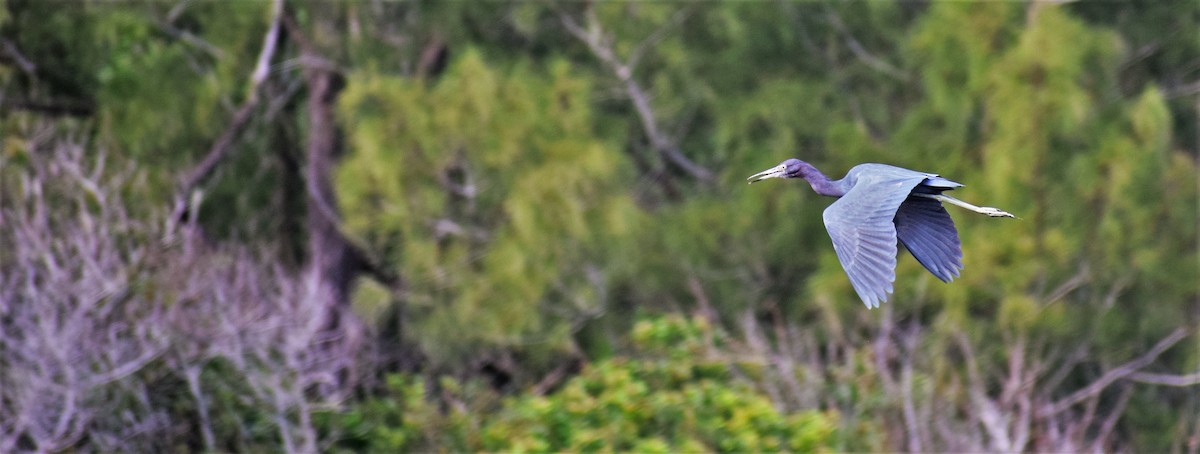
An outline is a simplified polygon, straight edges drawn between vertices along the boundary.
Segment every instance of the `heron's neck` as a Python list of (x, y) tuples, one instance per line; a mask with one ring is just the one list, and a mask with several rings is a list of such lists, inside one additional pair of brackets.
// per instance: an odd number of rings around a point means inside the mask
[(811, 186), (816, 193), (820, 195), (834, 197), (842, 197), (847, 191), (842, 184), (843, 180), (832, 181), (828, 177), (811, 165), (804, 163), (805, 168), (802, 169), (801, 175)]

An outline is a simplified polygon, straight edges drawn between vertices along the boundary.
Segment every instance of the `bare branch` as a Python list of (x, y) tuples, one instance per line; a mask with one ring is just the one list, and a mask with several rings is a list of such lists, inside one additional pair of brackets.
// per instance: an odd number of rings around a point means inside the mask
[[(0, 439), (0, 452), (35, 451), (159, 452), (168, 450), (180, 433), (194, 432), (188, 441), (211, 451), (229, 440), (213, 428), (213, 389), (249, 389), (235, 399), (270, 411), (283, 444), (298, 452), (321, 452), (327, 435), (317, 430), (312, 414), (341, 404), (357, 381), (364, 341), (362, 325), (347, 308), (328, 309), (329, 292), (310, 275), (289, 273), (236, 246), (216, 245), (185, 254), (139, 238), (159, 238), (164, 223), (130, 217), (127, 185), (137, 184), (132, 169), (125, 178), (115, 159), (106, 159), (103, 151), (56, 139), (49, 147), (33, 138), (28, 166), (15, 170), (14, 193), (0, 205), (0, 254), (6, 267), (0, 275)], [(179, 398), (194, 398), (195, 418), (176, 420), (180, 400), (151, 398), (146, 380), (179, 379), (189, 388)], [(209, 363), (227, 364), (219, 375), (207, 373)], [(188, 229), (181, 229), (186, 247)]]
[(84, 381), (84, 386), (89, 387), (95, 387), (124, 378), (140, 370), (153, 360), (161, 355), (165, 350), (165, 345), (159, 346), (150, 346), (153, 348), (147, 348), (136, 358), (130, 359), (103, 373), (98, 374)]
[[(309, 126), (305, 173), (305, 190), (307, 197), (310, 242), (309, 253), (323, 255), (309, 259), (314, 263), (327, 261), (323, 267), (336, 275), (337, 288), (333, 296), (335, 300), (344, 301), (354, 274), (364, 272), (396, 292), (402, 291), (403, 282), (397, 273), (390, 269), (360, 246), (342, 229), (330, 181), (334, 156), (338, 143), (333, 107), (339, 88), (336, 79), (343, 73), (339, 67), (319, 54), (315, 45), (306, 38), (300, 26), (290, 14), (282, 14), (279, 21), (288, 29), (290, 38), (296, 42), (303, 51), (296, 64), (306, 70), (305, 75), (308, 91), (308, 116)], [(313, 244), (316, 240), (323, 244)]]
[(1047, 389), (1056, 389), (1067, 377), (1073, 368), (1081, 362), (1088, 356), (1087, 344), (1081, 344), (1064, 357), (1060, 358), (1052, 358), (1051, 362), (1058, 364), (1054, 371), (1048, 374), (1046, 378), (1041, 382), (1041, 386)]
[[(227, 128), (215, 142), (206, 156), (182, 181), (176, 193), (170, 218), (168, 220), (168, 235), (171, 234), (185, 211), (189, 209), (187, 201), (191, 198), (191, 194), (212, 175), (214, 171), (227, 157), (233, 149), (234, 143), (248, 125), (254, 111), (260, 104), (259, 87), (266, 79), (269, 73), (270, 62), (273, 58), (279, 41), (283, 4), (283, 0), (272, 0), (272, 17), (255, 69), (251, 75), (246, 99), (234, 114)], [(194, 211), (199, 207), (189, 207)]]
[(588, 21), (586, 30), (580, 26), (575, 20), (565, 13), (560, 15), (560, 19), (567, 31), (586, 44), (593, 54), (612, 71), (615, 76), (623, 83), (626, 94), (633, 103), (645, 133), (652, 147), (667, 161), (685, 171), (694, 178), (703, 181), (710, 181), (714, 178), (711, 171), (687, 158), (678, 147), (674, 140), (667, 136), (660, 128), (647, 94), (633, 77), (631, 64), (620, 60), (615, 54), (611, 41), (605, 36), (593, 10), (589, 8), (586, 13)]
[(1106, 373), (1089, 385), (1043, 408), (1040, 413), (1043, 416), (1050, 416), (1061, 412), (1091, 397), (1100, 393), (1115, 381), (1126, 378), (1152, 363), (1165, 351), (1186, 337), (1189, 333), (1185, 328), (1181, 327), (1176, 329), (1153, 346), (1150, 350), (1138, 357)]
[(163, 23), (156, 22), (154, 25), (162, 32), (173, 38), (188, 44), (202, 51), (217, 60), (223, 60), (227, 58), (226, 54), (223, 50), (199, 37), (189, 31), (177, 28), (169, 22)]
[(1111, 309), (1115, 304), (1117, 299), (1125, 289), (1132, 282), (1132, 278), (1127, 274), (1121, 276), (1112, 284), (1103, 301), (1102, 307), (1105, 311)]
[(689, 273), (687, 279), (688, 289), (696, 302), (700, 312), (709, 322), (718, 323), (719, 316), (706, 292), (702, 283), (694, 274)]
[(1047, 305), (1057, 302), (1064, 297), (1080, 287), (1088, 283), (1091, 279), (1089, 268), (1085, 262), (1080, 267), (1077, 273), (1054, 289), (1045, 299)]
[(92, 115), (95, 111), (95, 104), (90, 100), (73, 100), (69, 99), (53, 100), (9, 99), (2, 99), (0, 103), (0, 108), (22, 110), (52, 116), (86, 117)]
[(1189, 83), (1163, 88), (1164, 95), (1169, 99), (1174, 98), (1183, 97), (1200, 94), (1200, 79)]
[[(892, 336), (895, 327), (893, 307), (889, 306), (882, 309), (883, 313), (879, 325), (879, 332), (876, 334), (876, 338), (872, 344), (875, 366), (885, 390), (890, 394), (894, 394), (898, 392), (897, 380), (887, 363), (889, 358), (895, 356), (901, 356), (902, 364), (911, 361), (910, 357), (905, 356), (908, 352), (895, 353), (897, 348)], [(913, 449), (910, 445), (910, 450), (919, 451), (919, 449)]]
[(12, 59), (13, 62), (25, 73), (31, 76), (35, 74), (37, 70), (37, 65), (30, 60), (23, 54), (12, 40), (6, 38), (0, 41), (3, 45), (2, 47), (4, 55)]
[(416, 67), (415, 73), (417, 78), (424, 78), (432, 74), (435, 68), (442, 65), (446, 57), (447, 47), (446, 41), (442, 34), (435, 32), (430, 40), (421, 51)]
[(1112, 448), (1106, 449), (1102, 444), (1108, 439), (1124, 411), (1129, 401), (1133, 394), (1133, 386), (1126, 384), (1122, 388), (1116, 403), (1102, 423), (1093, 442), (1093, 452), (1111, 452)]
[(585, 358), (580, 355), (574, 355), (561, 363), (544, 377), (537, 384), (533, 386), (530, 392), (535, 395), (542, 396), (559, 387), (565, 381), (570, 378), (581, 369), (585, 362)]
[(627, 60), (627, 64), (631, 72), (636, 69), (647, 49), (652, 47), (662, 41), (670, 30), (682, 24), (693, 11), (691, 8), (684, 8), (677, 11), (668, 19), (668, 23), (663, 26), (656, 29), (645, 39), (636, 46), (631, 52)]
[(975, 354), (966, 335), (960, 332), (954, 335), (965, 358), (969, 382), (968, 391), (980, 422), (992, 440), (990, 450), (1001, 452), (1014, 451), (1009, 435), (1007, 419), (995, 402), (987, 397), (986, 386), (980, 374)]
[(17, 441), (41, 451), (70, 450), (114, 402), (96, 396), (96, 390), (124, 380), (141, 369), (166, 348), (167, 331), (149, 320), (157, 314), (153, 305), (131, 304), (128, 289), (149, 246), (120, 240), (140, 228), (126, 215), (124, 204), (110, 202), (121, 184), (104, 173), (107, 161), (103, 150), (85, 150), (85, 145), (61, 140), (47, 147), (34, 140), (28, 174), (21, 181), (23, 196), (0, 208), (7, 223), (0, 233), (0, 249), (4, 249), (11, 273), (0, 274), (0, 365), (0, 419), (0, 451), (11, 451)]
[(267, 34), (264, 38), (264, 43), (251, 78), (251, 91), (254, 92), (261, 83), (266, 79), (271, 61), (277, 47), (283, 9), (283, 0), (273, 0), (272, 5), (272, 19)]
[(204, 444), (205, 451), (212, 452), (216, 450), (216, 444), (208, 409), (209, 404), (202, 391), (200, 381), (200, 376), (202, 369), (199, 364), (190, 364), (184, 368), (183, 374), (193, 398), (196, 402), (197, 410), (200, 419), (199, 424)]
[(913, 397), (914, 386), (913, 373), (913, 357), (915, 350), (916, 340), (914, 335), (905, 340), (905, 351), (902, 355), (901, 379), (902, 393), (902, 411), (908, 438), (908, 449), (912, 452), (923, 452), (927, 450), (923, 447), (928, 446), (921, 434), (920, 426)]
[(885, 75), (901, 81), (908, 81), (911, 79), (908, 74), (867, 51), (864, 47), (850, 32), (844, 23), (838, 15), (832, 11), (828, 11), (829, 23), (842, 34), (846, 39), (847, 46), (858, 59), (868, 66)]
[(1181, 387), (1200, 385), (1200, 372), (1190, 374), (1180, 375), (1164, 374), (1140, 372), (1131, 373), (1127, 378), (1130, 380), (1141, 383), (1170, 386)]

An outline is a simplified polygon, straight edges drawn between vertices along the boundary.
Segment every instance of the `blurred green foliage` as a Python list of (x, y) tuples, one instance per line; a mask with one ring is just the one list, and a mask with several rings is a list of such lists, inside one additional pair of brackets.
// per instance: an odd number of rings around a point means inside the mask
[(725, 362), (704, 359), (725, 335), (702, 319), (670, 316), (644, 319), (634, 324), (628, 356), (591, 363), (552, 393), (542, 396), (523, 394), (498, 400), (493, 396), (481, 397), (479, 387), (445, 378), (435, 388), (458, 404), (445, 411), (432, 407), (426, 397), (431, 387), (421, 379), (395, 374), (387, 380), (387, 392), (351, 407), (348, 411), (325, 415), (329, 429), (341, 434), (333, 450), (349, 452), (448, 451), (529, 452), (633, 451), (638, 452), (721, 452), (870, 450), (877, 449), (837, 435), (837, 415), (813, 410), (790, 413), (780, 412), (766, 396), (734, 378)]
[[(1154, 2), (597, 2), (287, 2), (288, 13), (342, 79), (336, 113), (341, 139), (334, 184), (343, 233), (403, 282), (396, 288), (363, 281), (351, 301), (380, 345), (412, 348), (417, 365), (369, 364), (364, 376), (386, 376), (384, 385), (325, 415), (324, 428), (341, 450), (635, 451), (895, 450), (913, 447), (899, 428), (910, 410), (887, 381), (905, 356), (917, 399), (954, 401), (937, 412), (968, 420), (977, 398), (964, 389), (970, 373), (997, 395), (1016, 359), (1037, 370), (1031, 386), (1047, 400), (1072, 394), (1183, 325), (1193, 335), (1154, 363), (1155, 371), (1181, 373), (1200, 368), (1196, 329), (1200, 288), (1198, 95), (1200, 2), (1182, 0)], [(151, 217), (190, 166), (202, 158), (243, 100), (269, 18), (268, 2), (82, 3), (66, 10), (53, 2), (0, 1), (0, 35), (9, 47), (0, 63), (3, 103), (0, 202), (14, 200), (30, 146), (46, 139), (30, 125), (42, 118), (131, 165), (140, 189), (127, 195)], [(851, 289), (820, 221), (826, 201), (793, 181), (747, 186), (742, 178), (790, 157), (808, 160), (835, 178), (860, 162), (881, 162), (932, 172), (966, 184), (955, 196), (1017, 213), (1019, 221), (994, 220), (951, 209), (962, 238), (965, 268), (961, 279), (944, 286), (908, 257), (899, 257), (895, 294), (883, 311), (865, 311)], [(282, 270), (304, 261), (304, 64), (293, 38), (285, 38), (252, 119), (204, 195), (198, 219), (211, 241), (258, 245), (274, 254)], [(1121, 448), (1163, 452), (1181, 448), (1200, 420), (1200, 397), (1186, 388), (1138, 387), (1113, 430)], [(204, 371), (218, 428), (230, 449), (266, 447), (270, 432), (238, 433), (244, 419), (272, 423), (235, 398), (241, 389), (215, 364)], [(688, 159), (714, 172), (712, 181), (697, 180), (667, 161), (645, 130), (654, 120)], [(744, 352), (749, 339), (761, 339), (762, 350), (804, 364), (784, 373), (713, 352)], [(581, 24), (631, 68), (628, 82), (565, 26), (563, 16)], [(580, 359), (584, 370), (545, 396), (526, 392), (560, 363)], [(8, 100), (90, 108), (85, 114), (51, 114)], [(877, 346), (897, 336), (898, 326), (922, 334), (900, 352)], [(511, 384), (490, 389), (482, 366), (502, 363)], [(767, 394), (781, 374), (801, 377), (801, 392)], [(638, 84), (653, 112), (649, 120), (634, 108), (629, 81)], [(1126, 405), (1108, 391), (1095, 400), (1104, 411)], [(707, 318), (639, 318), (646, 313), (703, 313)], [(967, 369), (962, 344), (972, 346), (977, 364)], [(192, 403), (180, 402), (175, 417), (196, 411)]]
[[(630, 199), (621, 193), (619, 183), (628, 172), (617, 152), (591, 135), (587, 80), (573, 75), (566, 62), (552, 62), (544, 72), (520, 66), (505, 70), (490, 69), (478, 51), (468, 50), (433, 87), (423, 81), (367, 73), (351, 76), (342, 104), (342, 114), (354, 153), (343, 162), (336, 181), (350, 231), (365, 239), (373, 250), (383, 251), (410, 283), (405, 308), (413, 315), (421, 347), (436, 358), (460, 359), (481, 347), (513, 345), (537, 336), (560, 346), (566, 339), (563, 332), (548, 332), (561, 320), (596, 309), (596, 284), (588, 280), (589, 271), (609, 261), (607, 247), (627, 234), (639, 214)], [(527, 314), (556, 311), (564, 315), (543, 320)], [(463, 325), (475, 327), (464, 334)]]

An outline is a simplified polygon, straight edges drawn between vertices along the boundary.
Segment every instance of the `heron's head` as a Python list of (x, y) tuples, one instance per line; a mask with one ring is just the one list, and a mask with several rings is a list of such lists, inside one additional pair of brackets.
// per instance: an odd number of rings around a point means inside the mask
[(791, 158), (784, 161), (780, 164), (776, 166), (748, 177), (748, 181), (751, 183), (771, 178), (803, 178), (802, 172), (806, 167), (804, 162), (798, 159)]

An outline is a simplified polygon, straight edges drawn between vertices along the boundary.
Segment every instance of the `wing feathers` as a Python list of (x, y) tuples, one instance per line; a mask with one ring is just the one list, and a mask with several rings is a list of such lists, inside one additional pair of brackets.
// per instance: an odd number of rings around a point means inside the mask
[(962, 255), (960, 241), (952, 220), (939, 201), (921, 197), (909, 197), (896, 212), (895, 223), (898, 239), (923, 266), (942, 281), (949, 282), (958, 276), (963, 266), (961, 262)]
[(915, 250), (914, 257), (934, 275), (945, 282), (952, 280), (957, 274), (957, 270), (947, 264), (953, 260), (943, 250), (950, 246), (938, 238), (934, 237), (928, 233), (919, 230), (901, 241), (911, 253)]
[(878, 307), (893, 290), (897, 247), (897, 232), (894, 220), (900, 207), (914, 187), (926, 179), (927, 175), (913, 172), (905, 175), (883, 175), (859, 174), (853, 187), (841, 198), (826, 209), (823, 217), (840, 261), (856, 292), (868, 307)]

